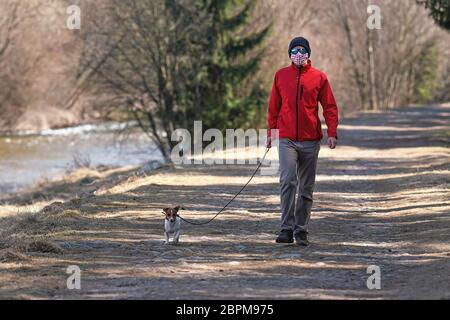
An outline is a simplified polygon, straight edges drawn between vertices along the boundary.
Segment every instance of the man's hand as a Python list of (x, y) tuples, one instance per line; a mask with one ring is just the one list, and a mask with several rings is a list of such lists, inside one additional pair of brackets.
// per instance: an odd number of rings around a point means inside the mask
[(337, 143), (337, 139), (334, 137), (328, 137), (327, 140), (327, 145), (328, 145), (330, 149), (334, 149), (336, 147)]
[(267, 136), (266, 143), (266, 148), (271, 148), (271, 137), (269, 136)]

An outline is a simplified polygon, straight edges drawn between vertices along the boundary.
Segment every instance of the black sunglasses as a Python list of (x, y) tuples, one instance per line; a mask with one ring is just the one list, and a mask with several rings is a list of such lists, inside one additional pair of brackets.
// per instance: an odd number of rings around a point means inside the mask
[(300, 52), (302, 54), (308, 53), (306, 52), (308, 51), (304, 48), (296, 49), (298, 48), (294, 48), (292, 49), (291, 49), (290, 53), (294, 55), (295, 55)]

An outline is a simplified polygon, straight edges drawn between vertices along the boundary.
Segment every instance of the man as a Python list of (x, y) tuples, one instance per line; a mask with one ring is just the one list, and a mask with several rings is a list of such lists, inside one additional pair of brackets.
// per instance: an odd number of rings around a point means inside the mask
[(266, 146), (271, 147), (272, 129), (278, 129), (279, 139), (280, 185), (281, 211), (281, 230), (276, 240), (277, 243), (292, 243), (295, 237), (296, 243), (304, 246), (308, 245), (307, 228), (311, 212), (318, 154), (320, 149), (320, 142), (323, 136), (320, 120), (318, 116), (318, 101), (322, 105), (323, 113), (327, 126), (327, 144), (332, 149), (336, 148), (337, 142), (338, 110), (327, 76), (322, 72), (312, 67), (310, 58), (311, 52), (309, 43), (304, 37), (296, 37), (289, 44), (289, 56), (292, 62), (290, 66), (278, 70), (275, 75), (268, 110), (268, 134)]

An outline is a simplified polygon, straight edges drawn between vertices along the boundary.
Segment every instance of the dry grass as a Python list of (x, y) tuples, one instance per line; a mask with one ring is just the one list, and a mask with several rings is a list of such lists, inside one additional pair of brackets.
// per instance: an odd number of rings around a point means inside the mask
[(26, 261), (27, 262), (31, 261), (30, 257), (22, 253), (14, 251), (10, 249), (5, 249), (7, 250), (1, 250), (0, 253), (0, 262), (5, 263), (9, 263), (11, 262), (18, 263)]
[(45, 253), (62, 254), (64, 251), (61, 247), (54, 243), (50, 241), (46, 240), (34, 240), (32, 241), (27, 243), (24, 249), (27, 252), (38, 252)]
[(59, 254), (63, 254), (63, 249), (51, 241), (52, 234), (72, 228), (83, 221), (84, 217), (76, 207), (77, 201), (75, 200), (66, 203), (60, 202), (55, 202), (45, 207), (37, 212), (24, 212), (19, 214), (6, 217), (0, 219), (0, 249), (13, 250), (21, 252), (37, 252)]

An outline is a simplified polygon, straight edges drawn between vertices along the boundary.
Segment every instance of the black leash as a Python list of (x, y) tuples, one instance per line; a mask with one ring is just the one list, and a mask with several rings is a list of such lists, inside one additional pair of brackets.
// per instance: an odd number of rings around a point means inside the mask
[(190, 221), (185, 219), (179, 215), (180, 219), (189, 224), (196, 225), (204, 225), (209, 223), (215, 219), (220, 213), (222, 213), (225, 208), (242, 192), (251, 181), (261, 166), (270, 148), (266, 148), (266, 150), (262, 158), (257, 167), (250, 178), (247, 182), (240, 190), (220, 211), (216, 213), (214, 217), (213, 217), (209, 220), (208, 221), (199, 223)]

